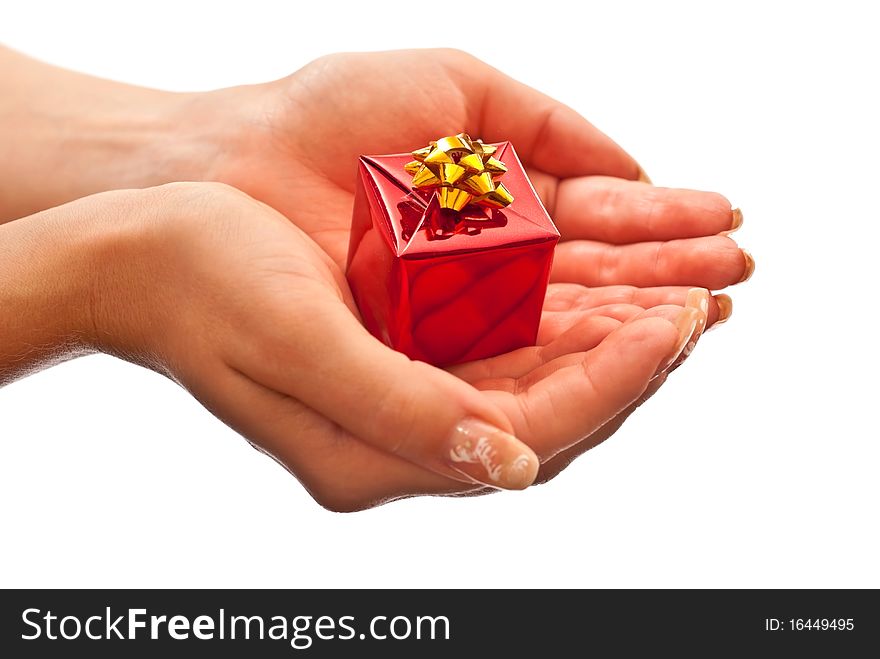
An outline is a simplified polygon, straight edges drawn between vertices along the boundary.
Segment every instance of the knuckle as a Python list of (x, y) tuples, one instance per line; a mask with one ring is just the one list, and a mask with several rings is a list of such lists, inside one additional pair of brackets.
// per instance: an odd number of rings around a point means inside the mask
[(310, 483), (300, 479), (316, 503), (329, 512), (340, 513), (349, 513), (362, 511), (378, 506), (394, 498), (378, 490), (376, 486), (371, 483), (355, 477), (346, 477), (335, 473), (329, 476), (318, 476)]
[[(377, 402), (374, 409), (374, 427), (378, 433), (382, 434), (390, 452), (397, 455), (403, 455), (409, 452), (409, 445), (418, 432), (420, 425), (420, 413), (422, 408), (419, 388), (396, 385), (387, 389)], [(417, 369), (420, 362), (413, 362)], [(418, 378), (418, 372), (413, 375)]]
[(432, 49), (438, 56), (455, 63), (468, 63), (481, 62), (477, 57), (466, 51), (458, 48), (450, 47)]
[(297, 469), (287, 468), (306, 489), (318, 505), (330, 512), (341, 513), (359, 512), (383, 503), (383, 481), (363, 476), (364, 466), (358, 452), (346, 449), (345, 444), (331, 442), (325, 451), (310, 454), (307, 464), (299, 464)]
[(303, 66), (290, 77), (293, 79), (310, 79), (314, 76), (341, 71), (353, 63), (353, 59), (359, 56), (354, 53), (348, 53), (342, 52), (322, 55), (310, 61)]
[(466, 51), (455, 48), (436, 48), (426, 52), (426, 56), (429, 57), (432, 61), (437, 62), (442, 69), (459, 74), (463, 74), (469, 78), (482, 79), (491, 69), (487, 64), (477, 57)]
[(247, 195), (230, 185), (219, 182), (172, 182), (144, 190), (150, 202), (158, 204), (168, 204), (174, 208), (197, 212), (213, 209), (220, 205), (226, 205), (248, 199)]
[(312, 497), (320, 506), (329, 512), (336, 513), (350, 513), (362, 511), (371, 508), (374, 504), (367, 500), (335, 491), (330, 491), (319, 493), (313, 492)]

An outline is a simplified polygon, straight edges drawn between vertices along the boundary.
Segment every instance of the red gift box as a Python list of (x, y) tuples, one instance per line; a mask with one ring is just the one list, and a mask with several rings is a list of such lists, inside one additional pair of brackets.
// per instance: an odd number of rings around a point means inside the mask
[(487, 208), (471, 203), (458, 211), (441, 207), (437, 190), (413, 188), (413, 174), (404, 167), (413, 164), (413, 153), (360, 157), (346, 276), (367, 329), (391, 347), (411, 357), (437, 365), (448, 365), (497, 355), (535, 343), (558, 232), (534, 190), (510, 142), (496, 143), (494, 157), (506, 166), (502, 182), (514, 200), (505, 208)]

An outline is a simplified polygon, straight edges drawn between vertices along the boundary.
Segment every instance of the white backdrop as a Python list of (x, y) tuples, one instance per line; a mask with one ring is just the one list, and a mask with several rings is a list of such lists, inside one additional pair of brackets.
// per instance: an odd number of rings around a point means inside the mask
[(876, 24), (858, 3), (671, 3), (494, 2), (484, 6), (407, 2), (154, 2), (32, 2), (5, 3), (0, 13), (0, 41), (42, 59), (102, 76), (175, 90), (205, 89), (279, 77), (326, 52), (424, 46), (459, 46), (575, 107), (636, 155), (657, 184), (719, 190), (745, 210), (745, 227), (735, 236), (758, 260), (754, 279), (734, 292), (733, 320), (703, 339), (686, 366), (607, 443), (588, 453), (552, 483), (527, 491), (465, 500), (421, 498), (349, 516), (321, 510), (285, 471), (257, 453), (173, 384), (152, 373), (104, 356), (84, 358), (0, 389), (0, 586), (323, 586), (880, 587), (878, 520), (880, 440), (876, 422), (878, 191), (880, 145)]

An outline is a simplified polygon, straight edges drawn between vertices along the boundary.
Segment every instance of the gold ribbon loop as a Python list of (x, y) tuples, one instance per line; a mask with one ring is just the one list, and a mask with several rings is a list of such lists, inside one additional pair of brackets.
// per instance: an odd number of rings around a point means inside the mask
[(510, 192), (499, 180), (508, 169), (502, 162), (493, 157), (497, 147), (470, 138), (465, 132), (452, 136), (447, 136), (431, 142), (428, 146), (412, 152), (413, 160), (405, 165), (404, 170), (413, 175), (412, 186), (416, 189), (436, 189), (439, 203), (442, 208), (460, 211), (470, 203), (493, 209), (503, 208), (509, 205), (514, 199)]

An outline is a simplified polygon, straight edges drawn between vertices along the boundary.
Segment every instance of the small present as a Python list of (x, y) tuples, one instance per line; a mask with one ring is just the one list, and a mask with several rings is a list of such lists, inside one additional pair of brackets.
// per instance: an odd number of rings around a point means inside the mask
[(360, 157), (347, 268), (347, 278), (367, 329), (386, 344), (412, 358), (443, 366), (497, 355), (535, 343), (555, 246), (560, 237), (509, 142), (486, 144), (462, 134), (442, 138), (413, 153)]

